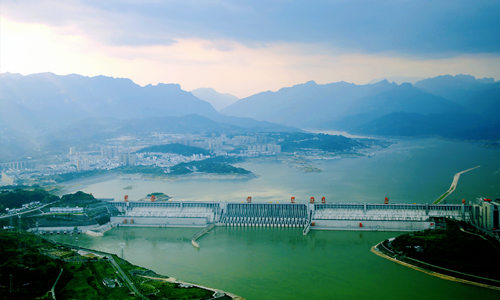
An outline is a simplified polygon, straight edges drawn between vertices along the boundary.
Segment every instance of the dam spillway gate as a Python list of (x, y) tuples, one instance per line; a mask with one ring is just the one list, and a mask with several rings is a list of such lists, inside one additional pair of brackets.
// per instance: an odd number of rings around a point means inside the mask
[(187, 226), (205, 227), (209, 224), (215, 224), (219, 226), (289, 227), (302, 227), (309, 226), (313, 229), (348, 230), (412, 231), (435, 228), (438, 221), (447, 218), (466, 221), (470, 219), (471, 206), (462, 204), (380, 204), (358, 203), (237, 203), (215, 202), (135, 202), (113, 201), (112, 203), (122, 214), (110, 218), (113, 223), (130, 226), (176, 226), (180, 227)]
[(305, 204), (274, 204), (254, 203), (242, 204), (228, 203), (225, 212), (220, 220), (220, 223), (229, 226), (261, 226), (292, 227), (302, 227), (306, 225), (309, 219), (307, 205)]

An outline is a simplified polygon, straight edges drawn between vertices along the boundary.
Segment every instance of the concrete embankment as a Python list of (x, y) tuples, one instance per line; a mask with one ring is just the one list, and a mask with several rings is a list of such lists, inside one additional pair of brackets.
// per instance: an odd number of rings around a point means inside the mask
[(311, 228), (311, 223), (309, 223), (304, 227), (303, 231), (303, 235), (306, 236), (309, 232)]
[[(398, 258), (392, 250), (388, 249), (381, 242), (371, 248), (371, 252), (381, 257), (397, 263), (404, 266), (442, 279), (468, 284), (500, 291), (500, 281), (490, 278), (486, 278), (449, 269), (437, 266), (414, 259), (405, 257), (404, 261)], [(468, 279), (460, 278), (461, 277), (469, 278)]]
[(206, 234), (215, 227), (215, 224), (210, 224), (201, 231), (194, 235), (191, 241), (192, 245), (197, 248), (200, 248), (200, 246), (198, 242), (196, 241)]
[(110, 230), (117, 225), (113, 224), (114, 223), (106, 223), (108, 224), (104, 224), (94, 229), (86, 231), (85, 233), (90, 236), (97, 237), (103, 236), (104, 233)]
[(438, 204), (444, 200), (446, 198), (452, 193), (455, 191), (457, 185), (461, 175), (468, 172), (478, 168), (481, 166), (475, 166), (475, 167), (464, 170), (459, 172), (455, 174), (451, 184), (450, 188), (437, 199), (432, 203), (434, 204)]

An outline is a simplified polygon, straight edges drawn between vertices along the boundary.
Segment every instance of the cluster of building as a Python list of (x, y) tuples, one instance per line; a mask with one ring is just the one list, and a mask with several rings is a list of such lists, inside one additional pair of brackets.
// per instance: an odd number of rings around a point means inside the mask
[(486, 198), (481, 198), (472, 205), (471, 218), (471, 222), (478, 227), (487, 231), (500, 231), (500, 199), (493, 200)]
[[(94, 170), (108, 170), (123, 166), (147, 166), (170, 167), (180, 163), (201, 160), (214, 156), (231, 156), (254, 157), (264, 155), (276, 155), (282, 152), (278, 140), (265, 133), (244, 135), (228, 136), (224, 134), (207, 136), (194, 134), (171, 134), (155, 133), (150, 136), (138, 138), (132, 137), (122, 137), (108, 140), (105, 145), (89, 145), (84, 149), (80, 149), (74, 146), (70, 147), (68, 152), (54, 155), (41, 159), (34, 159), (30, 157), (17, 161), (0, 163), (2, 174), (0, 185), (13, 185), (16, 179), (24, 180), (40, 176), (44, 176)], [(142, 148), (154, 145), (175, 143), (202, 148), (210, 151), (210, 155), (197, 154), (188, 156), (172, 153), (136, 153)]]
[(51, 207), (50, 209), (50, 213), (83, 213), (84, 209), (85, 208), (81, 207), (75, 206), (77, 207)]
[(25, 204), (23, 204), (22, 207), (18, 208), (11, 208), (13, 209), (6, 208), (6, 213), (10, 215), (20, 213), (37, 207), (41, 205), (40, 201), (35, 201)]
[(138, 165), (151, 166), (166, 167), (170, 167), (176, 165), (180, 163), (187, 162), (203, 160), (211, 157), (210, 155), (194, 154), (189, 156), (181, 155), (173, 153), (165, 153), (149, 152), (147, 153), (141, 153), (135, 154), (135, 164)]

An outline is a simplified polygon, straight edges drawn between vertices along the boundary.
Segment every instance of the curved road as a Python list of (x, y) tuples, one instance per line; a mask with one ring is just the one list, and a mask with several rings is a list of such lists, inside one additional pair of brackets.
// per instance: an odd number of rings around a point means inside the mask
[(43, 208), (49, 205), (56, 203), (57, 201), (49, 203), (48, 203), (44, 205), (38, 207), (25, 211), (14, 214), (8, 215), (0, 216), (0, 219), (13, 217), (16, 216), (21, 215), (35, 211)]

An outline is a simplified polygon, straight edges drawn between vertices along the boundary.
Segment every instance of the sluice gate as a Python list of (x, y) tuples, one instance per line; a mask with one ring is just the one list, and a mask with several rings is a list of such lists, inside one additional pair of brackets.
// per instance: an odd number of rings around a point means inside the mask
[(302, 227), (306, 225), (308, 218), (308, 209), (306, 204), (275, 204), (253, 203), (242, 204), (228, 203), (219, 223), (229, 226), (254, 226), (287, 227)]
[(470, 219), (471, 206), (462, 204), (385, 204), (349, 203), (251, 203), (251, 198), (245, 203), (201, 202), (112, 202), (122, 214), (110, 218), (113, 223), (129, 226), (189, 226), (204, 227), (210, 224), (226, 226), (281, 227), (297, 227), (308, 228), (304, 233), (310, 229), (355, 230), (403, 230), (410, 231), (434, 228), (446, 218), (466, 221)]

